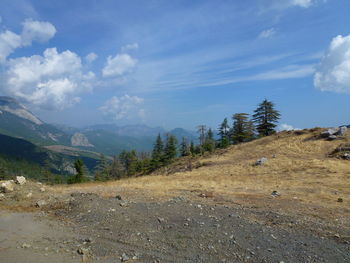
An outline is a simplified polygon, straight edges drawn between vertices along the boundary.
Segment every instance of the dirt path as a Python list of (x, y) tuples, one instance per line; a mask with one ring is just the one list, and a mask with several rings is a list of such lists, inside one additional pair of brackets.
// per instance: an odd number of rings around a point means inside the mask
[(238, 205), (225, 205), (205, 199), (195, 199), (189, 195), (180, 196), (164, 200), (146, 200), (105, 197), (90, 193), (74, 193), (69, 196), (58, 197), (46, 206), (31, 213), (0, 211), (0, 263), (55, 263), (96, 262), (103, 263), (134, 262), (161, 263), (186, 262), (191, 263), (206, 262), (269, 263), (303, 263), (345, 263), (350, 262), (350, 248), (349, 229), (336, 228), (332, 235), (325, 231), (323, 223), (311, 222), (300, 216), (289, 216), (265, 210), (256, 210)]
[(51, 220), (40, 213), (20, 213), (0, 211), (0, 262), (5, 263), (59, 263), (63, 262), (68, 263), (73, 263), (80, 262), (80, 256), (78, 256), (73, 244), (77, 238), (76, 234), (71, 233), (68, 228), (61, 225), (56, 221)]
[[(86, 245), (92, 252), (94, 261), (111, 263), (118, 262), (122, 255), (131, 262), (214, 262), (284, 263), (314, 262), (341, 263), (350, 262), (350, 249), (349, 242), (338, 237), (323, 236), (311, 231), (309, 226), (300, 218), (289, 217), (269, 212), (261, 213), (261, 217), (266, 219), (265, 222), (259, 222), (251, 219), (252, 210), (213, 204), (209, 202), (200, 202), (182, 197), (173, 198), (167, 201), (155, 202), (119, 200), (115, 198), (102, 198), (94, 194), (73, 194), (68, 206), (55, 212), (59, 218), (72, 222), (79, 230), (82, 235), (89, 236), (92, 242)], [(345, 235), (344, 231), (339, 235)]]

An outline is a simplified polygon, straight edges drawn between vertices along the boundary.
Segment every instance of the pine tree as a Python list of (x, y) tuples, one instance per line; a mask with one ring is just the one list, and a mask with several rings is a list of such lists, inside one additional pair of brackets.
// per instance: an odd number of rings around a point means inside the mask
[(118, 158), (116, 157), (118, 156), (114, 156), (113, 160), (110, 166), (110, 175), (111, 179), (118, 179), (122, 178), (125, 174), (125, 170), (122, 164)]
[(191, 141), (190, 146), (190, 152), (193, 157), (195, 154), (195, 146), (193, 141)]
[(203, 147), (205, 151), (209, 151), (210, 152), (214, 151), (215, 147), (214, 135), (211, 128), (210, 127), (207, 133)]
[(161, 167), (163, 163), (163, 155), (164, 147), (162, 139), (160, 135), (161, 134), (158, 134), (152, 153), (152, 155), (150, 165), (151, 170), (155, 170)]
[(120, 161), (124, 167), (127, 176), (135, 175), (137, 171), (137, 163), (138, 161), (135, 149), (130, 151), (122, 151), (124, 152), (120, 153), (119, 158)]
[(199, 138), (200, 146), (202, 146), (204, 144), (206, 136), (207, 129), (205, 125), (200, 125), (198, 126), (197, 127), (197, 131), (199, 134)]
[(249, 114), (245, 113), (237, 113), (232, 116), (233, 122), (234, 120), (232, 129), (230, 133), (232, 142), (235, 143), (239, 143), (249, 141), (253, 138), (254, 134), (254, 130), (253, 126), (252, 121), (249, 120)]
[(94, 176), (96, 181), (105, 181), (109, 179), (109, 168), (108, 163), (106, 159), (104, 154), (102, 154), (101, 153), (99, 162), (95, 169)]
[(74, 163), (74, 167), (76, 171), (76, 175), (68, 181), (70, 182), (68, 183), (81, 183), (85, 181), (86, 181), (86, 179), (84, 173), (84, 164), (82, 160), (81, 159), (77, 159)]
[(229, 144), (229, 133), (230, 127), (229, 127), (227, 118), (226, 117), (219, 127), (219, 131), (218, 135), (220, 136), (219, 145), (220, 148), (226, 148)]
[(166, 144), (164, 150), (164, 157), (163, 155), (164, 164), (166, 165), (172, 162), (173, 160), (177, 155), (177, 140), (175, 136), (170, 134), (167, 136)]
[(256, 128), (259, 134), (259, 136), (268, 136), (275, 133), (275, 127), (277, 126), (276, 124), (280, 118), (280, 114), (279, 111), (275, 110), (274, 107), (274, 103), (271, 102), (265, 99), (262, 103), (259, 104), (257, 109), (254, 111), (253, 120), (256, 126)]
[(180, 153), (182, 157), (190, 155), (190, 149), (186, 138), (184, 137), (183, 136), (181, 144)]

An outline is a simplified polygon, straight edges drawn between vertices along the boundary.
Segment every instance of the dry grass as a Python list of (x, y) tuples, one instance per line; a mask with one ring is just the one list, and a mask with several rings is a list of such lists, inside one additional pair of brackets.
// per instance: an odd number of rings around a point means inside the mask
[[(349, 142), (346, 138), (332, 142), (313, 138), (321, 131), (317, 130), (300, 135), (286, 132), (244, 144), (233, 146), (226, 152), (201, 158), (200, 163), (210, 163), (192, 171), (176, 173), (167, 176), (157, 175), (126, 179), (118, 181), (103, 183), (92, 183), (70, 186), (57, 186), (53, 190), (63, 193), (78, 191), (96, 192), (104, 196), (112, 196), (117, 193), (127, 195), (156, 198), (167, 198), (181, 194), (202, 191), (209, 191), (228, 200), (232, 200), (246, 206), (267, 207), (288, 213), (304, 213), (336, 220), (350, 221), (350, 210), (348, 204), (350, 200), (350, 161), (328, 158), (327, 154), (333, 151), (340, 143)], [(268, 157), (268, 162), (262, 166), (254, 166), (255, 161), (262, 157)], [(281, 193), (281, 197), (274, 199), (269, 194), (275, 190)], [(343, 198), (343, 203), (337, 202), (338, 198)]]

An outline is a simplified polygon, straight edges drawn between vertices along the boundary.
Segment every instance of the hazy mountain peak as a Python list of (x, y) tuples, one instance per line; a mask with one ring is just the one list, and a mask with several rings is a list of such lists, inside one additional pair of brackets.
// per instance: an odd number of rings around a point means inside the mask
[(4, 96), (0, 96), (0, 109), (1, 113), (4, 111), (15, 115), (19, 117), (30, 121), (38, 125), (42, 125), (43, 123), (41, 120), (34, 115), (23, 105), (19, 103), (16, 99), (9, 97)]

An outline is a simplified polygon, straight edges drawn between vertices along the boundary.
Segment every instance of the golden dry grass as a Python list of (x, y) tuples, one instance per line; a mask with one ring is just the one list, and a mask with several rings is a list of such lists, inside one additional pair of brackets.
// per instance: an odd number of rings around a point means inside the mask
[[(91, 183), (80, 185), (55, 187), (54, 191), (62, 193), (77, 191), (95, 192), (105, 196), (111, 196), (117, 193), (128, 195), (156, 198), (166, 198), (186, 193), (205, 191), (213, 192), (215, 196), (219, 196), (243, 205), (259, 207), (267, 206), (288, 213), (298, 212), (345, 221), (349, 220), (350, 216), (349, 202), (350, 198), (350, 161), (330, 158), (326, 156), (341, 143), (350, 141), (348, 139), (332, 141), (312, 138), (321, 131), (317, 131), (299, 135), (288, 132), (281, 133), (248, 143), (233, 146), (223, 153), (216, 153), (198, 160), (204, 165), (191, 171), (176, 173), (169, 175), (153, 175), (103, 183)], [(255, 161), (262, 157), (268, 157), (268, 162), (262, 166), (254, 166)], [(269, 194), (275, 190), (281, 193), (281, 197), (274, 199)], [(337, 202), (338, 198), (343, 198), (343, 203)]]

